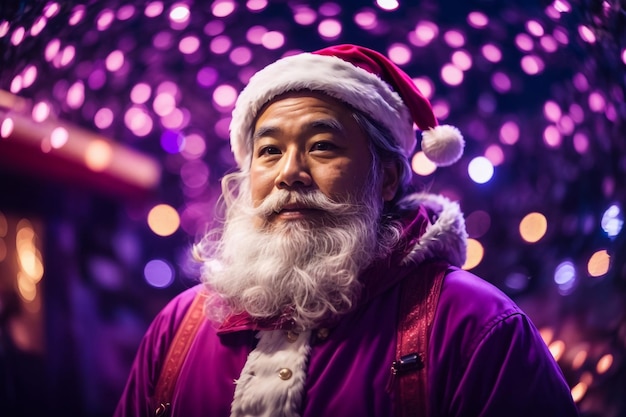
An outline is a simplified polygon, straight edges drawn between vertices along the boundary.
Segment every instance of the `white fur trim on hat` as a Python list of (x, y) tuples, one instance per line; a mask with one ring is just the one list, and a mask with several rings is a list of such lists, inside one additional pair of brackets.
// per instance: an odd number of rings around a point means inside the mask
[(231, 147), (239, 167), (247, 170), (247, 160), (252, 150), (252, 136), (253, 124), (262, 106), (277, 96), (290, 91), (309, 90), (323, 92), (356, 108), (384, 126), (403, 150), (406, 157), (411, 155), (417, 142), (409, 111), (398, 94), (386, 83), (377, 76), (367, 71), (337, 57), (303, 53), (283, 58), (269, 65), (252, 76), (248, 84), (240, 94), (235, 105), (230, 126)]
[(460, 159), (463, 153), (464, 145), (464, 140), (462, 134), (456, 127), (448, 125), (439, 125), (434, 128), (424, 131), (422, 135), (421, 147), (426, 157), (438, 166), (445, 167), (453, 164)]

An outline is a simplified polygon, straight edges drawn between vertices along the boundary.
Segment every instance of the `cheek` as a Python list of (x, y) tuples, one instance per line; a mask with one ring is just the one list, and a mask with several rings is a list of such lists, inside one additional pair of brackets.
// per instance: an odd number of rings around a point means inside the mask
[(252, 168), (250, 172), (250, 188), (251, 196), (254, 206), (258, 206), (267, 196), (273, 188), (274, 182), (272, 178), (271, 173), (265, 170), (260, 170)]

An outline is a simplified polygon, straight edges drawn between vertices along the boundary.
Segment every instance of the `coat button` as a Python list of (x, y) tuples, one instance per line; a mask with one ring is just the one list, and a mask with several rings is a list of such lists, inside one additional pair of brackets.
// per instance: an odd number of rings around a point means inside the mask
[(316, 334), (318, 339), (322, 341), (326, 340), (328, 338), (329, 334), (329, 329), (327, 328), (321, 328), (317, 330)]
[(278, 373), (279, 377), (283, 380), (287, 380), (291, 378), (292, 376), (292, 372), (290, 369), (286, 368), (281, 368)]

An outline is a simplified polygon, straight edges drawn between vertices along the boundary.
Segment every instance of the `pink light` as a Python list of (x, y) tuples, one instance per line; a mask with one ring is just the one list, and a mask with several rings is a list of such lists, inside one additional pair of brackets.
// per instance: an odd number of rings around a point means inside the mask
[(231, 121), (231, 117), (224, 117), (217, 122), (214, 127), (214, 130), (217, 136), (223, 139), (228, 139), (229, 137), (229, 126)]
[(543, 36), (544, 32), (544, 29), (542, 25), (538, 22), (534, 20), (530, 20), (526, 22), (526, 30), (532, 35), (536, 37), (538, 37)]
[(144, 13), (147, 17), (155, 17), (160, 16), (164, 9), (163, 3), (159, 1), (153, 1), (146, 6)]
[(551, 148), (555, 148), (560, 146), (562, 142), (562, 137), (556, 126), (550, 125), (545, 128), (543, 136), (544, 143)]
[(485, 44), (481, 49), (481, 51), (484, 57), (489, 61), (493, 63), (496, 63), (501, 61), (502, 57), (502, 53), (500, 49), (496, 46), (492, 44)]
[(114, 19), (114, 13), (109, 9), (104, 9), (97, 18), (96, 20), (96, 24), (97, 28), (99, 31), (103, 31), (109, 28), (112, 23)]
[(30, 31), (31, 36), (37, 36), (45, 27), (47, 23), (47, 19), (43, 16), (41, 16), (37, 18)]
[(127, 4), (120, 7), (117, 12), (117, 17), (120, 21), (124, 21), (129, 19), (132, 18), (135, 13), (135, 7), (131, 4)]
[(11, 43), (16, 46), (20, 44), (24, 38), (26, 33), (24, 27), (17, 27), (14, 31), (11, 37)]
[(154, 47), (158, 49), (165, 50), (171, 48), (173, 42), (173, 38), (171, 33), (164, 31), (157, 33), (153, 38), (153, 42)]
[(174, 110), (176, 106), (176, 102), (175, 98), (171, 93), (167, 92), (163, 92), (156, 95), (153, 102), (153, 108), (156, 114), (162, 117), (170, 113)]
[(9, 27), (9, 22), (7, 21), (4, 21), (0, 22), (0, 38), (4, 37), (8, 33)]
[(182, 109), (174, 108), (171, 112), (161, 118), (161, 124), (166, 128), (173, 130), (179, 130), (185, 127), (188, 122), (189, 118), (188, 116), (186, 117), (185, 113)]
[(500, 72), (495, 72), (492, 77), (491, 83), (495, 90), (500, 93), (504, 93), (508, 92), (511, 88), (512, 84), (510, 79), (508, 75), (504, 73)]
[(561, 110), (558, 104), (551, 100), (545, 102), (543, 110), (544, 115), (548, 121), (555, 122), (555, 123), (561, 118), (562, 114)]
[(521, 66), (524, 71), (525, 72), (530, 75), (535, 75), (543, 71), (545, 65), (542, 59), (535, 55), (527, 55), (522, 58), (521, 62)]
[(285, 37), (281, 32), (275, 31), (268, 31), (263, 35), (261, 39), (261, 43), (266, 49), (273, 50), (277, 49), (283, 46), (285, 41)]
[(295, 6), (294, 9), (294, 21), (299, 24), (303, 26), (307, 26), (312, 24), (317, 20), (317, 15), (315, 11), (307, 6)]
[(555, 52), (557, 50), (558, 46), (556, 41), (553, 36), (547, 35), (545, 35), (540, 38), (540, 44), (545, 51), (551, 53)]
[(223, 21), (219, 20), (216, 20), (209, 22), (205, 25), (203, 30), (205, 34), (212, 37), (220, 34), (224, 31), (225, 27), (225, 25)]
[(43, 102), (38, 102), (33, 106), (32, 113), (32, 117), (34, 121), (38, 122), (42, 122), (46, 119), (47, 119), (50, 114), (50, 107), (47, 103)]
[(249, 43), (256, 45), (261, 45), (262, 43), (262, 38), (265, 33), (267, 33), (267, 29), (265, 27), (256, 25), (258, 26), (253, 26), (249, 28), (246, 34), (246, 38)]
[(555, 0), (553, 4), (553, 6), (558, 12), (562, 13), (566, 13), (571, 11), (571, 5), (565, 0)]
[(62, 51), (60, 60), (59, 65), (61, 67), (65, 66), (72, 62), (75, 56), (75, 47), (71, 45), (67, 45)]
[(445, 120), (449, 115), (450, 108), (448, 103), (442, 100), (432, 103), (433, 112), (437, 118), (441, 121)]
[(425, 97), (430, 99), (433, 95), (434, 87), (432, 82), (429, 78), (425, 77), (417, 77), (419, 78), (414, 78), (413, 81), (417, 87)]
[(11, 83), (10, 87), (10, 91), (15, 94), (19, 92), (22, 88), (23, 83), (23, 79), (22, 75), (18, 74), (14, 78)]
[(197, 81), (201, 86), (206, 87), (212, 86), (217, 80), (218, 76), (217, 72), (214, 68), (210, 67), (202, 67), (198, 72), (197, 77)]
[(205, 155), (206, 149), (206, 144), (204, 138), (198, 134), (193, 133), (186, 136), (181, 153), (186, 159), (196, 159), (201, 158)]
[(124, 54), (119, 50), (114, 50), (109, 54), (105, 60), (105, 66), (109, 72), (115, 72), (119, 70), (123, 66), (124, 62)]
[(213, 102), (219, 107), (217, 108), (226, 109), (231, 108), (234, 104), (237, 97), (237, 92), (235, 88), (227, 84), (222, 84), (216, 88), (213, 94)]
[(216, 0), (212, 5), (211, 9), (214, 16), (221, 18), (226, 17), (233, 13), (235, 9), (235, 3), (230, 0)]
[(515, 42), (517, 46), (520, 50), (528, 52), (532, 50), (534, 46), (532, 38), (528, 35), (524, 33), (519, 33), (515, 38)]
[(125, 123), (129, 130), (131, 130), (136, 136), (141, 137), (145, 136), (151, 132), (153, 126), (153, 122), (148, 113), (142, 107), (136, 106), (131, 106), (126, 112), (124, 118)]
[(364, 29), (369, 30), (374, 29), (378, 24), (377, 15), (370, 9), (365, 9), (355, 14), (354, 19), (355, 23)]
[(440, 75), (443, 81), (448, 84), (454, 86), (458, 85), (462, 83), (464, 77), (463, 72), (452, 64), (446, 64), (442, 67)]
[(209, 47), (212, 52), (216, 54), (223, 54), (227, 52), (230, 48), (232, 43), (229, 37), (225, 36), (218, 36), (213, 39), (210, 43)]
[(599, 92), (595, 91), (589, 94), (588, 103), (590, 109), (595, 112), (599, 113), (604, 111), (606, 107), (606, 102), (604, 98)]
[(376, 0), (376, 4), (382, 9), (386, 11), (391, 11), (396, 10), (399, 6), (399, 4), (397, 0)]
[(60, 43), (59, 39), (52, 39), (47, 45), (45, 49), (44, 55), (45, 59), (49, 62), (52, 61), (55, 56), (56, 56), (60, 49)]
[(82, 21), (85, 15), (85, 6), (81, 5), (77, 5), (72, 12), (72, 13), (67, 23), (71, 26), (75, 26)]
[(268, 4), (267, 0), (248, 0), (246, 6), (250, 11), (255, 12), (261, 11), (266, 8)]
[(190, 12), (188, 6), (185, 4), (180, 3), (174, 5), (171, 9), (169, 14), (169, 18), (172, 22), (177, 23), (187, 23), (190, 17)]
[(327, 2), (322, 4), (319, 8), (319, 12), (321, 16), (331, 17), (339, 15), (341, 12), (341, 7), (336, 3), (331, 2)]
[(160, 83), (156, 89), (157, 94), (163, 93), (167, 93), (171, 95), (171, 96), (175, 98), (178, 97), (180, 92), (178, 87), (174, 82), (170, 81), (164, 81)]
[(47, 18), (51, 18), (56, 15), (59, 11), (60, 9), (58, 3), (54, 2), (50, 2), (45, 6), (44, 10), (44, 14)]
[(69, 133), (65, 128), (61, 127), (57, 127), (50, 133), (50, 143), (51, 147), (55, 149), (59, 149), (63, 147), (67, 142), (69, 137)]
[(402, 65), (406, 64), (411, 60), (412, 54), (409, 48), (405, 45), (399, 43), (395, 43), (390, 46), (388, 50), (388, 56), (394, 63), (398, 65)]
[(472, 59), (470, 54), (466, 51), (462, 50), (458, 50), (453, 53), (451, 59), (452, 63), (458, 68), (463, 71), (466, 71), (470, 69), (472, 65)]
[(487, 26), (489, 22), (489, 20), (487, 16), (483, 13), (481, 12), (476, 11), (469, 13), (467, 20), (470, 25), (476, 28), (483, 28)]
[(192, 54), (198, 50), (200, 45), (200, 42), (198, 38), (194, 36), (187, 36), (182, 39), (179, 43), (179, 49), (182, 53), (187, 55)]
[(420, 21), (416, 26), (414, 31), (415, 37), (413, 44), (417, 46), (424, 46), (429, 44), (434, 38), (438, 36), (439, 29), (437, 25), (432, 22), (428, 21)]
[(560, 43), (566, 46), (569, 42), (568, 32), (565, 29), (558, 27), (554, 29), (553, 33), (553, 37)]
[(37, 77), (37, 68), (33, 65), (29, 65), (25, 70), (23, 74), (23, 83), (22, 87), (24, 88), (28, 88), (29, 87), (33, 84)]
[(444, 35), (444, 39), (447, 44), (451, 47), (456, 48), (462, 47), (465, 43), (465, 39), (464, 35), (460, 32), (455, 30), (448, 30)]
[(181, 179), (185, 186), (192, 188), (196, 188), (205, 186), (208, 181), (210, 172), (207, 165), (204, 162), (197, 160), (186, 162), (186, 163), (182, 165), (180, 172)]
[(84, 102), (85, 95), (84, 94), (84, 85), (81, 81), (77, 81), (68, 89), (66, 101), (69, 107), (76, 109), (80, 107)]
[(573, 76), (572, 82), (573, 81), (574, 86), (578, 91), (583, 92), (587, 91), (589, 88), (589, 84), (587, 79), (585, 75), (581, 73), (578, 73)]
[(512, 121), (508, 121), (503, 123), (500, 129), (499, 134), (500, 142), (507, 145), (514, 145), (519, 140), (520, 132), (518, 124)]
[(0, 137), (4, 138), (8, 138), (12, 133), (14, 129), (14, 124), (13, 120), (9, 117), (5, 119), (4, 119), (0, 125)]
[(581, 106), (577, 103), (572, 103), (570, 106), (569, 111), (569, 115), (572, 119), (574, 122), (579, 124), (583, 122), (584, 120), (585, 115), (583, 110)]
[(573, 133), (575, 126), (574, 122), (569, 116), (565, 115), (559, 119), (557, 123), (557, 127), (560, 133), (564, 135), (570, 135)]
[(248, 64), (252, 59), (252, 52), (248, 47), (242, 46), (240, 47), (234, 48), (229, 57), (231, 61), (236, 65), (241, 66)]
[(498, 166), (504, 162), (504, 154), (501, 147), (496, 144), (491, 144), (485, 151), (485, 157), (490, 161), (493, 166)]
[(131, 101), (136, 104), (142, 104), (146, 102), (149, 98), (151, 94), (151, 88), (149, 84), (145, 83), (137, 83), (132, 89), (130, 95)]
[(587, 27), (588, 26), (581, 25), (579, 26), (578, 27), (578, 33), (582, 40), (588, 43), (592, 44), (596, 42), (596, 37), (592, 30)]
[(94, 118), (94, 124), (100, 129), (105, 129), (109, 127), (112, 123), (114, 119), (114, 115), (111, 109), (105, 107), (100, 109), (95, 113)]
[(338, 38), (342, 30), (342, 26), (340, 22), (334, 19), (326, 19), (319, 23), (318, 30), (319, 34), (326, 40), (333, 40)]
[(92, 71), (87, 80), (88, 87), (94, 90), (99, 90), (105, 85), (106, 81), (106, 74), (104, 70), (100, 68), (96, 68), (96, 69)]
[(626, 64), (626, 49), (625, 47), (622, 51), (621, 56), (621, 58), (624, 64)]
[(575, 149), (579, 154), (583, 154), (587, 152), (589, 148), (589, 140), (587, 136), (583, 133), (576, 133), (573, 138), (573, 144)]

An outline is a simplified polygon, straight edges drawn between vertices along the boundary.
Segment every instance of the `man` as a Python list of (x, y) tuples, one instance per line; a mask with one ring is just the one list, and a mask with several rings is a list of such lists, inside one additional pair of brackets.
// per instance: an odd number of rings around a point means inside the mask
[[(440, 196), (408, 193), (411, 170), (408, 162), (416, 144), (413, 124), (423, 131), (422, 148), (441, 167), (455, 162), (461, 155), (464, 139), (452, 126), (438, 126), (428, 101), (408, 76), (381, 54), (355, 45), (342, 45), (280, 59), (254, 75), (236, 102), (231, 125), (231, 143), (239, 170), (223, 178), (223, 192), (226, 214), (223, 231), (208, 234), (194, 249), (203, 262), (202, 284), (176, 297), (155, 319), (143, 340), (115, 416), (144, 416), (164, 412), (174, 416), (382, 416), (405, 415), (438, 416), (574, 416), (578, 414), (563, 376), (532, 323), (509, 298), (488, 283), (459, 268), (465, 260), (466, 232), (458, 205)], [(183, 319), (194, 299), (205, 308), (196, 316), (196, 328)]]

